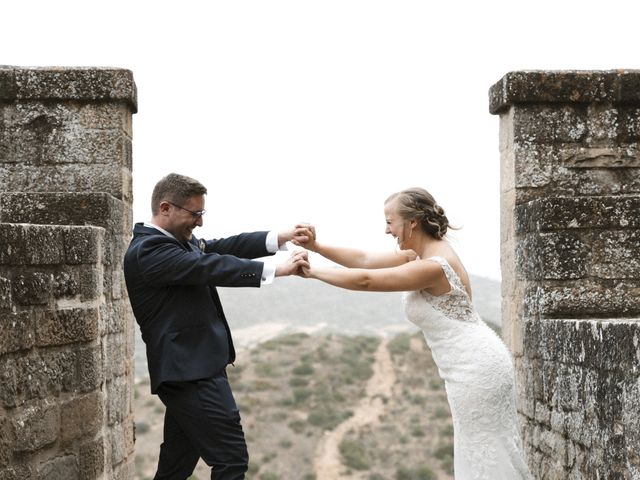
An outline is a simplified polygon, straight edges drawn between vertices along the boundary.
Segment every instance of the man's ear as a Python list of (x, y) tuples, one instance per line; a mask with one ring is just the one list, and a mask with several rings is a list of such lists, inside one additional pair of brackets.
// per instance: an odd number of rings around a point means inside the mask
[(168, 215), (170, 207), (171, 206), (169, 202), (165, 201), (161, 201), (159, 205), (159, 211), (160, 215)]

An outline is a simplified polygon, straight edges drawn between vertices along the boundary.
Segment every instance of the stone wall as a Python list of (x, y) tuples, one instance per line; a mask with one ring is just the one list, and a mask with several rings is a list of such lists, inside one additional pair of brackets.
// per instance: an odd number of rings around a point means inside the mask
[(537, 479), (639, 479), (640, 471), (640, 71), (586, 71), (544, 72), (511, 72), (490, 89), (490, 112), (500, 115), (501, 189), (501, 241), (504, 337), (514, 354), (517, 370), (518, 400), (528, 461)]
[(120, 69), (0, 67), (0, 479), (133, 479), (133, 459), (134, 431), (131, 404), (133, 376), (133, 325), (120, 265), (131, 232), (131, 118), (136, 109), (136, 88), (130, 71)]

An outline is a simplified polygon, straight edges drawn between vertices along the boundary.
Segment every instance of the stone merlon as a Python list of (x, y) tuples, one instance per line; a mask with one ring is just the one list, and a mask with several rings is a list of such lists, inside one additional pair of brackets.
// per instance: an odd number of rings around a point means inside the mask
[(640, 70), (626, 70), (588, 71), (568, 70), (566, 71), (525, 71), (509, 72), (489, 89), (489, 109), (492, 114), (502, 113), (514, 104), (545, 104), (600, 103), (634, 105), (640, 105)]
[(91, 101), (120, 101), (128, 104), (131, 108), (133, 113), (137, 113), (137, 91), (131, 70), (117, 68), (73, 67), (17, 67), (0, 65), (0, 101), (50, 100)]

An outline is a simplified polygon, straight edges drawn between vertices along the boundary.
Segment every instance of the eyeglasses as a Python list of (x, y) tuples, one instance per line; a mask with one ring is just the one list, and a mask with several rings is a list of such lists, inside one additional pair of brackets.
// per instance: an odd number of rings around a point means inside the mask
[(195, 220), (196, 219), (200, 218), (205, 214), (206, 210), (196, 211), (192, 211), (183, 207), (168, 201), (166, 202), (173, 206), (182, 210), (189, 212)]

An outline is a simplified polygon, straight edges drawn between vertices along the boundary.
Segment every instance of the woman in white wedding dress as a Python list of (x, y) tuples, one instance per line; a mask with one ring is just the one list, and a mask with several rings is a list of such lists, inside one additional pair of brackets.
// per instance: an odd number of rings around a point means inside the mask
[(325, 245), (317, 242), (314, 227), (302, 223), (298, 228), (308, 234), (309, 241), (300, 245), (348, 268), (320, 268), (313, 265), (304, 271), (304, 275), (345, 289), (376, 291), (404, 291), (404, 305), (407, 318), (421, 329), (445, 384), (454, 426), (454, 471), (456, 480), (515, 480), (532, 478), (524, 461), (515, 403), (514, 371), (510, 354), (504, 343), (479, 317), (472, 303), (469, 278), (459, 258), (444, 237), (449, 225), (443, 210), (425, 189), (413, 188), (392, 195), (385, 203), (386, 231), (397, 239), (401, 251), (385, 254), (373, 254), (353, 249)]

